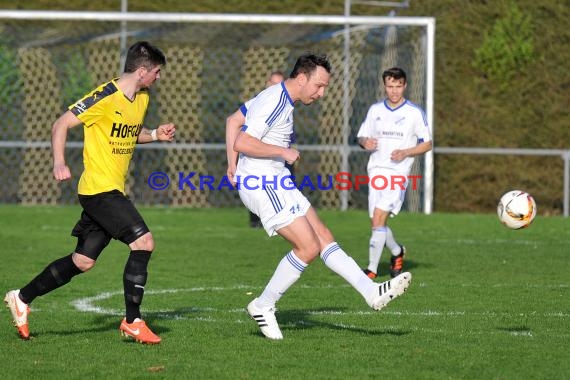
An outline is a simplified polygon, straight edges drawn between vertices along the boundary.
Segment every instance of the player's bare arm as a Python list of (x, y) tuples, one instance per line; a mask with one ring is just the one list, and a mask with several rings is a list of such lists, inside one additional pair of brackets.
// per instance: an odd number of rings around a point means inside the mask
[(156, 141), (166, 141), (170, 142), (173, 141), (176, 129), (175, 124), (171, 123), (161, 125), (154, 130), (143, 127), (137, 139), (137, 143), (142, 144), (151, 142)]
[(406, 158), (415, 156), (423, 154), (431, 150), (432, 148), (432, 141), (427, 141), (429, 142), (424, 142), (417, 145), (413, 147), (406, 149), (398, 150), (394, 150), (391, 155), (391, 159), (394, 161), (401, 161)]
[(54, 178), (59, 181), (67, 180), (71, 178), (71, 173), (69, 168), (65, 162), (65, 147), (68, 129), (72, 128), (82, 123), (71, 111), (67, 111), (55, 121), (52, 127), (52, 146), (53, 172)]
[(285, 160), (287, 163), (292, 164), (300, 158), (299, 151), (293, 148), (286, 148), (265, 143), (254, 137), (244, 132), (240, 132), (237, 137), (234, 144), (234, 149), (236, 152), (240, 152), (252, 157), (262, 158), (265, 157), (279, 157)]
[(364, 149), (368, 151), (376, 150), (377, 148), (377, 139), (368, 137), (359, 137), (358, 140), (359, 145)]
[(242, 112), (238, 109), (231, 115), (226, 119), (226, 149), (228, 166), (227, 171), (227, 175), (231, 182), (235, 184), (234, 179), (235, 172), (236, 170), (238, 153), (234, 149), (234, 143), (238, 134), (241, 128), (245, 122), (245, 117)]

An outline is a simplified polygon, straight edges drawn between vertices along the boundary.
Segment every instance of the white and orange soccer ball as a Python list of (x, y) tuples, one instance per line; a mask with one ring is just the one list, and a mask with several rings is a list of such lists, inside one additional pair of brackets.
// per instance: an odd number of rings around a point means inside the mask
[(534, 219), (536, 215), (537, 209), (535, 201), (531, 195), (526, 192), (519, 190), (514, 190), (506, 193), (502, 196), (498, 204), (497, 209), (498, 216), (502, 224), (511, 229), (520, 229), (528, 227)]

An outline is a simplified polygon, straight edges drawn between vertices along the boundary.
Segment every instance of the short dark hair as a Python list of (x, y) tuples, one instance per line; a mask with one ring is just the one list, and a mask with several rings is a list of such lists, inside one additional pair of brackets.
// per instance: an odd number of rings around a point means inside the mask
[(387, 77), (388, 78), (389, 77), (394, 79), (395, 80), (403, 79), (404, 80), (404, 84), (407, 83), (406, 73), (403, 69), (396, 67), (392, 67), (392, 68), (385, 70), (382, 75), (383, 82), (385, 83)]
[(302, 73), (310, 76), (316, 69), (319, 66), (323, 67), (330, 75), (331, 71), (331, 65), (326, 55), (318, 55), (310, 53), (306, 53), (298, 58), (296, 63), (290, 75), (290, 78), (295, 78)]
[(281, 76), (281, 77), (285, 78), (285, 76), (283, 72), (279, 70), (277, 70), (272, 72), (271, 72), (269, 77), (271, 77), (275, 75)]
[(132, 45), (129, 49), (127, 53), (124, 70), (125, 73), (131, 73), (142, 67), (149, 69), (149, 70), (159, 65), (166, 65), (166, 59), (164, 53), (159, 49), (146, 41), (139, 41)]

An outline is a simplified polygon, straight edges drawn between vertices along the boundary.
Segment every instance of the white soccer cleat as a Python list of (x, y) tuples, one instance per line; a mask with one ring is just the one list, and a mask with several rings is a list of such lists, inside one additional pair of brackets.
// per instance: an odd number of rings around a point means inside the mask
[(385, 307), (387, 304), (404, 293), (408, 288), (411, 282), (412, 276), (410, 272), (404, 272), (393, 278), (387, 281), (378, 284), (378, 294), (375, 295), (370, 303), (370, 305), (374, 310), (378, 311)]
[(283, 336), (281, 332), (275, 317), (275, 308), (267, 308), (263, 309), (256, 306), (257, 298), (248, 304), (247, 311), (251, 318), (255, 320), (264, 336), (270, 339), (279, 340), (283, 339)]
[(16, 327), (21, 338), (26, 340), (29, 339), (28, 314), (30, 313), (30, 309), (28, 305), (21, 301), (19, 297), (20, 290), (12, 290), (7, 292), (4, 299), (6, 306), (10, 311), (12, 315), (14, 324)]

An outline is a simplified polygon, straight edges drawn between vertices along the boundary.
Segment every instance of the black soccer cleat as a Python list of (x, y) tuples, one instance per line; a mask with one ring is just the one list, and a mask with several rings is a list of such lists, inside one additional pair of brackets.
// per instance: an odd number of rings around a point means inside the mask
[(377, 274), (367, 269), (363, 269), (363, 271), (367, 276), (368, 277), (371, 279), (375, 279), (377, 276)]
[(406, 253), (406, 249), (404, 246), (400, 246), (401, 248), (400, 254), (396, 256), (392, 256), (391, 258), (390, 273), (392, 279), (402, 273), (404, 258), (404, 257)]

